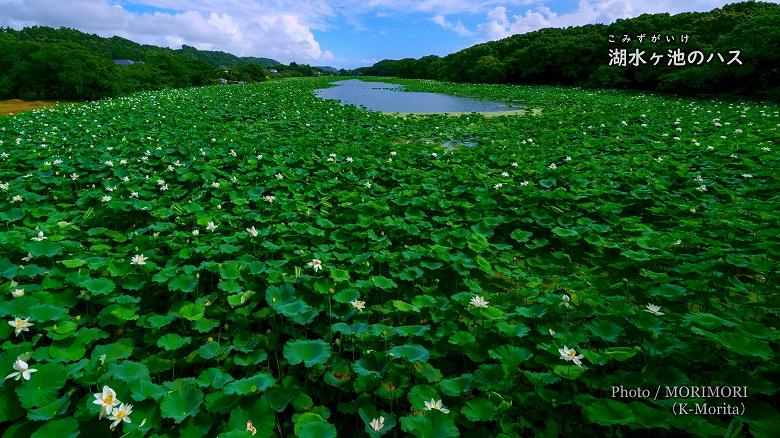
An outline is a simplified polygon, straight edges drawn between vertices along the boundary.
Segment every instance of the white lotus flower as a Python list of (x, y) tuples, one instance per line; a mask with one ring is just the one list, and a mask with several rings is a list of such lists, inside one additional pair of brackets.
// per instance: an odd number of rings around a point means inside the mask
[(130, 197), (131, 198), (137, 198), (139, 196), (139, 192), (131, 192)]
[(501, 173), (501, 176), (504, 177), (508, 177), (511, 175), (507, 172), (505, 171)]
[(11, 293), (14, 298), (18, 298), (23, 296), (25, 295), (25, 291), (22, 289), (16, 288), (18, 289), (13, 290)]
[(569, 156), (568, 156), (563, 160), (567, 161), (571, 161), (573, 159)]
[(108, 419), (113, 421), (111, 426), (111, 430), (115, 429), (117, 425), (121, 422), (131, 423), (129, 416), (132, 412), (132, 405), (128, 405), (122, 402), (119, 407), (112, 410), (111, 415)]
[(550, 329), (549, 328), (549, 333), (551, 336), (555, 336), (556, 334), (556, 332), (554, 330)]
[(552, 162), (554, 163), (551, 163), (548, 167), (553, 170), (557, 169), (557, 167), (556, 163)]
[(105, 203), (106, 202), (107, 202), (111, 201), (112, 197), (110, 196), (103, 196), (101, 199), (101, 201)]
[(254, 226), (253, 226), (249, 228), (246, 228), (247, 233), (249, 233), (252, 237), (256, 237), (258, 236), (258, 232)]
[(262, 198), (267, 202), (272, 203), (275, 201), (275, 196), (271, 195), (267, 195)]
[(372, 185), (370, 182), (367, 182), (364, 184), (366, 188), (370, 189)]
[(646, 309), (642, 309), (645, 311), (653, 314), (657, 316), (662, 316), (665, 314), (662, 312), (660, 312), (661, 307), (651, 304), (647, 304)]
[(378, 431), (381, 430), (384, 426), (384, 418), (385, 417), (381, 416), (378, 418), (373, 418), (370, 424), (370, 425), (374, 431)]
[(315, 272), (316, 272), (322, 269), (322, 263), (320, 260), (316, 259), (312, 259), (312, 261), (306, 264), (308, 265), (305, 266), (313, 268)]
[(569, 295), (564, 293), (561, 297), (561, 305), (563, 305), (566, 307), (570, 307), (570, 301), (571, 299)]
[(37, 241), (42, 241), (48, 238), (44, 235), (43, 231), (39, 231), (36, 237), (34, 237), (30, 240)]
[(529, 183), (530, 182), (526, 180), (522, 182), (519, 184), (522, 186), (527, 186)]
[(29, 331), (29, 327), (33, 326), (33, 324), (28, 322), (30, 318), (21, 319), (15, 317), (13, 321), (8, 321), (8, 324), (15, 328), (15, 335), (18, 336), (21, 332), (25, 331)]
[(502, 183), (498, 183), (494, 185), (493, 188), (497, 190), (503, 187), (503, 184)]
[(470, 304), (475, 307), (480, 308), (485, 308), (488, 306), (489, 302), (488, 302), (482, 297), (478, 295), (476, 295), (470, 299)]
[(16, 195), (12, 197), (12, 203), (19, 202), (23, 201), (23, 197), (20, 195)]
[(347, 162), (351, 163), (353, 162), (353, 158), (351, 157), (347, 157), (346, 160)]
[(705, 185), (700, 185), (700, 186), (696, 188), (697, 191), (704, 192), (708, 190), (708, 187)]
[(4, 190), (8, 190), (10, 186), (9, 183), (5, 182), (1, 182), (3, 183), (0, 183), (0, 189)]
[(354, 307), (354, 308), (362, 312), (362, 311), (365, 307), (365, 301), (354, 300), (349, 303)]
[(582, 354), (578, 355), (574, 349), (568, 349), (565, 345), (563, 348), (558, 350), (560, 354), (560, 358), (569, 361), (573, 361), (576, 365), (581, 366), (582, 364), (581, 359), (585, 358)]
[(276, 173), (275, 176), (278, 180), (282, 180), (284, 178), (282, 174), (280, 173)]
[(518, 163), (516, 162), (512, 162), (511, 165), (513, 167), (518, 167)]
[(210, 221), (211, 222), (208, 222), (206, 229), (211, 232), (213, 232), (219, 227), (215, 225), (214, 222)]
[(770, 152), (772, 150), (768, 147), (762, 147), (762, 151), (766, 152)]
[(79, 178), (79, 175), (75, 173), (72, 173), (70, 176), (71, 179), (75, 181), (76, 180)]
[(20, 260), (27, 262), (29, 262), (33, 258), (32, 254), (28, 252), (27, 256), (24, 257)]
[(131, 258), (131, 265), (145, 265), (146, 263), (147, 258), (143, 255), (139, 254), (140, 255), (136, 255)]
[(192, 235), (197, 236), (201, 233), (199, 231), (198, 229), (194, 229), (193, 231), (192, 229)]
[(433, 410), (433, 409), (441, 411), (441, 412), (446, 414), (450, 412), (449, 409), (445, 408), (443, 405), (442, 400), (436, 400), (432, 398), (430, 401), (426, 401), (424, 402), (425, 408), (426, 411)]
[(215, 181), (210, 185), (214, 188), (218, 188), (220, 187), (220, 183)]
[(104, 163), (106, 166), (113, 167), (113, 161), (109, 160), (107, 161), (104, 162)]
[(168, 186), (169, 185), (165, 184), (161, 186), (160, 185), (160, 190), (163, 191), (164, 191), (168, 190)]
[(395, 156), (398, 154), (394, 151), (391, 151), (390, 154), (391, 156)]
[(93, 404), (100, 406), (99, 418), (101, 418), (105, 415), (111, 415), (112, 412), (115, 406), (121, 402), (116, 398), (116, 394), (114, 390), (107, 386), (103, 386), (102, 392), (93, 394), (94, 398)]
[(746, 173), (741, 175), (744, 178), (753, 178), (753, 175), (751, 174)]
[(24, 361), (18, 359), (14, 362), (13, 367), (16, 371), (9, 374), (4, 380), (11, 378), (18, 381), (22, 378), (29, 381), (31, 377), (31, 373), (37, 372), (37, 369), (29, 368), (28, 364)]

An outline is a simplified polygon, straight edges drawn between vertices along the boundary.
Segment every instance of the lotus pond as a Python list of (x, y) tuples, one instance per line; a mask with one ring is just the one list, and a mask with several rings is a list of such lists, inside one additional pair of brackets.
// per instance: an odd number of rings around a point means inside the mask
[(459, 114), (481, 112), (489, 113), (500, 112), (510, 112), (519, 110), (519, 106), (511, 106), (505, 103), (482, 100), (439, 93), (406, 91), (398, 84), (350, 79), (332, 82), (330, 87), (316, 90), (317, 96), (326, 99), (338, 100), (343, 104), (351, 104), (371, 110), (389, 113), (423, 114), (440, 113), (454, 113)]
[[(773, 436), (777, 430), (780, 192), (779, 105), (692, 100), (633, 93), (549, 87), (470, 85), (398, 80), (407, 90), (437, 92), (542, 108), (538, 115), (497, 117), (429, 115), (390, 116), (317, 98), (313, 92), (334, 79), (319, 78), (165, 91), (27, 113), (0, 119), (0, 317), (0, 374), (0, 429), (5, 437), (87, 437), (414, 436), (418, 437), (619, 436)], [(747, 398), (683, 398), (666, 387), (747, 386)], [(676, 403), (738, 406), (739, 413), (674, 415)], [(650, 389), (650, 396), (624, 397), (612, 390)], [(451, 148), (452, 142), (477, 146)]]

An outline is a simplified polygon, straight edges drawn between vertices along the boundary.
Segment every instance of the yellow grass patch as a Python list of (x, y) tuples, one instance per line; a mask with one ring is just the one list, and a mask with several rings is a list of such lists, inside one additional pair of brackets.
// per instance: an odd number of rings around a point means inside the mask
[(0, 116), (4, 116), (16, 114), (18, 113), (35, 109), (51, 108), (59, 104), (61, 102), (51, 101), (25, 101), (18, 99), (11, 99), (9, 100), (0, 100)]

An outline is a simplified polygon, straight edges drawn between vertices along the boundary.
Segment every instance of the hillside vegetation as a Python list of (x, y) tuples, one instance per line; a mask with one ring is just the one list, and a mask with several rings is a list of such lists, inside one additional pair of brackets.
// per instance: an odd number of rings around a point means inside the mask
[[(780, 100), (780, 53), (777, 48), (780, 41), (780, 5), (766, 2), (746, 2), (728, 5), (705, 13), (649, 14), (604, 25), (600, 24), (563, 28), (549, 28), (477, 45), (444, 57), (428, 56), (419, 59), (383, 60), (370, 67), (359, 69), (354, 73), (377, 76), (396, 76), (404, 78), (422, 78), (460, 82), (493, 83), (556, 84), (612, 88), (629, 88), (688, 94), (735, 94)], [(668, 51), (680, 48), (688, 56), (689, 52), (700, 51), (706, 57), (719, 53), (725, 57), (722, 63), (717, 55), (708, 63), (694, 58), (694, 65), (668, 66)], [(645, 52), (643, 58), (648, 64), (622, 67), (609, 65), (610, 49)], [(733, 55), (728, 53), (739, 49), (741, 64), (727, 65)], [(664, 56), (657, 66), (650, 58), (654, 52)], [(658, 33), (663, 37), (654, 44), (650, 38)], [(621, 42), (625, 34), (631, 38), (631, 42)], [(686, 43), (681, 42), (682, 34), (690, 37)], [(636, 36), (647, 35), (641, 44)], [(614, 43), (609, 43), (609, 35), (614, 35)], [(667, 36), (673, 36), (675, 41), (667, 41)]]
[[(323, 72), (307, 65), (296, 64), (282, 65), (271, 58), (238, 57), (228, 53), (215, 51), (202, 51), (186, 45), (177, 50), (136, 43), (120, 37), (105, 38), (66, 28), (57, 29), (37, 26), (18, 30), (8, 28), (0, 30), (0, 99), (20, 98), (27, 100), (45, 99), (74, 100), (88, 100), (125, 95), (138, 91), (206, 85), (216, 83), (219, 78), (234, 82), (254, 82), (263, 81), (270, 77), (313, 76)], [(134, 65), (116, 65), (115, 59), (134, 61)], [(268, 73), (268, 66), (273, 66), (277, 73)]]

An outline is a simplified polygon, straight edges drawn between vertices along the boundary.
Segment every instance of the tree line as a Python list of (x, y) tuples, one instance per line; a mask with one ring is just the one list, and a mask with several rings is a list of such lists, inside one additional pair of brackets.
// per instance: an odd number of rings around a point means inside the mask
[[(728, 5), (705, 13), (659, 14), (645, 14), (635, 18), (620, 20), (608, 25), (599, 24), (564, 28), (548, 28), (477, 45), (443, 57), (427, 56), (417, 59), (383, 60), (370, 67), (354, 70), (354, 74), (442, 80), (457, 82), (530, 84), (552, 84), (625, 89), (642, 89), (683, 94), (735, 94), (780, 100), (780, 54), (777, 49), (780, 38), (780, 5), (766, 2), (742, 2)], [(609, 65), (611, 49), (624, 50), (628, 53), (643, 52), (644, 64), (623, 66)], [(692, 63), (684, 66), (669, 65), (669, 51), (680, 49)], [(735, 50), (739, 50), (740, 65), (736, 61), (727, 66)], [(691, 57), (690, 52), (701, 52), (710, 62), (700, 61), (698, 54)], [(662, 59), (650, 60), (653, 53), (661, 55)], [(662, 37), (654, 43), (651, 38), (659, 33)], [(645, 34), (642, 43), (636, 37)], [(625, 34), (631, 41), (623, 42)], [(680, 41), (685, 34), (688, 42)]]
[[(89, 100), (124, 95), (137, 91), (205, 85), (223, 82), (250, 82), (263, 81), (271, 77), (310, 76), (324, 74), (321, 70), (306, 65), (293, 63), (286, 66), (270, 58), (239, 57), (223, 52), (198, 50), (188, 45), (176, 50), (149, 45), (142, 45), (120, 37), (105, 38), (71, 29), (36, 26), (17, 30), (0, 27), (0, 99), (19, 98), (27, 100)], [(114, 60), (131, 60), (133, 65), (117, 65)]]

